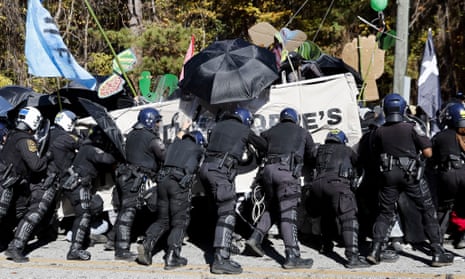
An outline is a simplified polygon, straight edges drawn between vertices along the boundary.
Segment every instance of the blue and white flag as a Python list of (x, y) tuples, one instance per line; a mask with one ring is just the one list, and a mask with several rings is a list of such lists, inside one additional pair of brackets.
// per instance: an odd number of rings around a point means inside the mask
[(430, 119), (430, 132), (433, 134), (439, 130), (437, 123), (436, 116), (441, 107), (441, 98), (440, 87), (439, 72), (437, 64), (437, 60), (434, 47), (431, 29), (428, 32), (428, 36), (425, 47), (421, 66), (420, 75), (418, 81), (418, 98), (417, 105), (420, 106)]
[(34, 76), (45, 77), (63, 77), (77, 82), (85, 86), (90, 89), (95, 89), (96, 83), (96, 79), (77, 63), (65, 44), (55, 23), (49, 12), (42, 5), (40, 0), (29, 0), (27, 13), (26, 28), (25, 54), (28, 65), (28, 72)]

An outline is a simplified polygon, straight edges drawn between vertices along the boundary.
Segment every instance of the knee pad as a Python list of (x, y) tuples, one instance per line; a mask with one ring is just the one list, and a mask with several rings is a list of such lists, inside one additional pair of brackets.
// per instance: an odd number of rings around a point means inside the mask
[(95, 216), (100, 214), (103, 212), (104, 202), (100, 195), (97, 194), (93, 196), (90, 202), (90, 209), (91, 215)]

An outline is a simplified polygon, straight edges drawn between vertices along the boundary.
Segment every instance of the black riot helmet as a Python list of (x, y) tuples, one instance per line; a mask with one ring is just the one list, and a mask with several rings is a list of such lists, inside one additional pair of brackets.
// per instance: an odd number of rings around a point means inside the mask
[(446, 123), (449, 127), (454, 128), (465, 128), (465, 106), (461, 103), (453, 103), (447, 107), (446, 115), (445, 117)]
[(252, 126), (254, 120), (252, 115), (250, 111), (248, 109), (242, 108), (237, 108), (234, 112), (232, 116), (234, 118), (238, 120), (242, 123), (248, 127)]
[(157, 122), (161, 121), (162, 117), (157, 109), (151, 108), (144, 108), (139, 112), (138, 119), (138, 124), (140, 124), (145, 128), (150, 130), (153, 129)]
[(348, 139), (343, 131), (339, 129), (333, 129), (329, 131), (325, 140), (325, 143), (331, 143), (329, 142), (338, 143), (346, 144), (348, 141)]
[(299, 115), (295, 109), (291, 108), (286, 108), (282, 110), (280, 114), (280, 122), (290, 121), (294, 123), (298, 124), (300, 119)]
[(404, 115), (406, 108), (407, 105), (405, 99), (400, 95), (396, 93), (391, 93), (386, 96), (383, 100), (383, 109), (385, 116), (385, 121), (388, 122), (400, 122), (404, 120)]

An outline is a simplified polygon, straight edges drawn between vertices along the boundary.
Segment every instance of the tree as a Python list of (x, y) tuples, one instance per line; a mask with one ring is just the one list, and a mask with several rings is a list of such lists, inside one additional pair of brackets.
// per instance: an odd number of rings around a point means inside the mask
[[(90, 2), (100, 23), (106, 32), (114, 49), (118, 52), (130, 47), (136, 48), (140, 62), (132, 77), (136, 82), (140, 70), (148, 70), (155, 74), (172, 73), (179, 73), (190, 36), (192, 33), (197, 37), (196, 49), (200, 50), (216, 39), (227, 39), (239, 37), (248, 39), (247, 29), (258, 22), (267, 21), (278, 29), (285, 27), (302, 30), (327, 54), (337, 56), (342, 52), (343, 46), (357, 36), (370, 34), (376, 32), (357, 19), (357, 14), (370, 20), (377, 17), (377, 13), (371, 9), (368, 1), (338, 0), (304, 1), (284, 0), (237, 0), (227, 1), (209, 0), (205, 1), (193, 0), (100, 0)], [(441, 83), (444, 99), (462, 88), (465, 77), (465, 54), (462, 50), (464, 39), (465, 18), (463, 14), (465, 3), (459, 0), (433, 1), (411, 0), (409, 35), (409, 54), (407, 74), (412, 77), (412, 92), (416, 92), (416, 83), (428, 27), (433, 29), (436, 51), (439, 61)], [(69, 49), (79, 63), (95, 74), (106, 74), (110, 67), (103, 66), (113, 58), (108, 46), (86, 8), (84, 1), (68, 0), (47, 0), (42, 3), (52, 14)], [(53, 91), (63, 83), (58, 79), (41, 79), (28, 76), (24, 53), (25, 23), (27, 1), (3, 1), (0, 5), (0, 28), (5, 31), (0, 34), (3, 43), (0, 46), (0, 75), (15, 84), (38, 87), (44, 92)], [(386, 52), (385, 74), (377, 81), (380, 92), (386, 94), (392, 90), (394, 48)], [(387, 27), (392, 29), (395, 25), (396, 13), (396, 1), (390, 1), (384, 11)]]

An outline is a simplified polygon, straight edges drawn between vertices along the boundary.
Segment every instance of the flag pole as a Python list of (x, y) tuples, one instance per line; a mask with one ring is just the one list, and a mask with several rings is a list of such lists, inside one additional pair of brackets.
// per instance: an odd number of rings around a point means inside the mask
[(88, 1), (89, 0), (84, 0), (89, 12), (93, 18), (96, 24), (104, 39), (108, 45), (111, 51), (118, 66), (119, 67), (124, 78), (128, 84), (134, 97), (137, 97), (137, 94), (132, 84), (124, 70), (115, 51), (110, 42), (106, 34), (98, 20), (93, 10)]

